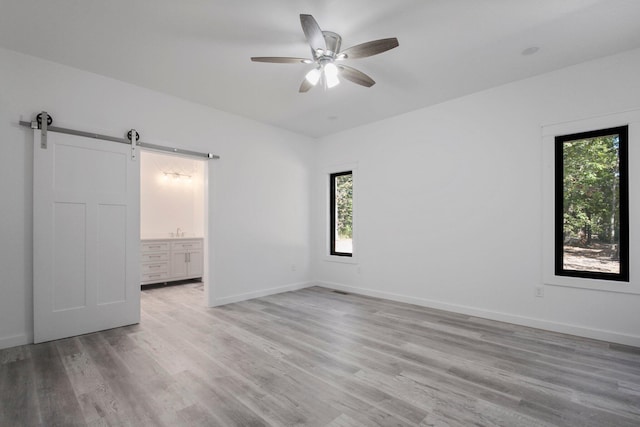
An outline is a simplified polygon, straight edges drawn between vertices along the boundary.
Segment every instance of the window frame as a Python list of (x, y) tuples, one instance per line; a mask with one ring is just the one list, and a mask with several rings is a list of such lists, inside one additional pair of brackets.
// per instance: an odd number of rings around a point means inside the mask
[[(336, 251), (336, 180), (338, 177), (350, 175), (352, 180), (354, 179), (354, 170), (347, 170), (343, 171), (329, 173), (329, 255), (338, 257), (353, 258), (353, 247), (351, 253), (347, 252), (340, 252)], [(352, 212), (352, 223), (354, 219), (353, 216), (353, 209)], [(352, 206), (353, 204), (353, 194), (352, 196)], [(352, 241), (353, 240), (353, 233), (352, 236)]]
[[(622, 282), (629, 282), (629, 166), (629, 132), (628, 125), (624, 125), (588, 131), (555, 136), (554, 141), (554, 195), (555, 199), (554, 226), (554, 270), (556, 276), (560, 276)], [(619, 251), (620, 273), (614, 273), (574, 270), (568, 270), (564, 268), (564, 171), (564, 147), (566, 142), (587, 139), (617, 134), (619, 138), (619, 172), (620, 176), (619, 185), (619, 218), (620, 226)]]

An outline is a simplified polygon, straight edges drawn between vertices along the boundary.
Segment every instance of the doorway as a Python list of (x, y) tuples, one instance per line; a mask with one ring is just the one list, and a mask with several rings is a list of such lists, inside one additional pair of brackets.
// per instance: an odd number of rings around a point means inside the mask
[(165, 287), (202, 282), (203, 298), (206, 299), (208, 285), (205, 268), (207, 233), (207, 219), (208, 193), (207, 188), (208, 164), (206, 160), (142, 149), (140, 153), (140, 201), (141, 277), (142, 291)]

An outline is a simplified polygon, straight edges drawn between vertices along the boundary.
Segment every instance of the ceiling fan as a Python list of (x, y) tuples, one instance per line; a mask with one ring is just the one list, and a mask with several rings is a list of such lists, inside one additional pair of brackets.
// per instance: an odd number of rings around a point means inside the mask
[(354, 83), (367, 87), (372, 87), (376, 83), (371, 77), (356, 69), (342, 64), (342, 60), (368, 57), (381, 53), (399, 46), (397, 38), (386, 38), (363, 43), (340, 51), (342, 38), (339, 34), (329, 31), (322, 31), (313, 16), (306, 14), (300, 14), (301, 25), (306, 38), (311, 48), (312, 59), (289, 57), (252, 57), (251, 60), (255, 62), (280, 63), (293, 63), (314, 64), (314, 68), (307, 73), (299, 89), (301, 93), (308, 91), (322, 81), (325, 88), (331, 88), (340, 83), (339, 76)]

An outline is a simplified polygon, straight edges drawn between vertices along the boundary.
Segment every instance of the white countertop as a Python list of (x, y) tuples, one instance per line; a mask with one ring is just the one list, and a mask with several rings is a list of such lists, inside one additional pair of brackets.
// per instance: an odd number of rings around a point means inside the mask
[(175, 241), (182, 240), (195, 240), (199, 239), (201, 240), (204, 238), (200, 236), (189, 236), (185, 235), (184, 237), (141, 237), (140, 241), (152, 241), (177, 240)]

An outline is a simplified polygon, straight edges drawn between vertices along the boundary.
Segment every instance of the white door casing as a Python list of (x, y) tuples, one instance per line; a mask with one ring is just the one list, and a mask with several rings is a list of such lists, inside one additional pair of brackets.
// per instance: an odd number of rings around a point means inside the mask
[(48, 148), (40, 148), (40, 130), (34, 132), (34, 342), (38, 343), (136, 323), (140, 320), (139, 254), (139, 162), (132, 159), (130, 145), (84, 137), (52, 133), (48, 133)]

